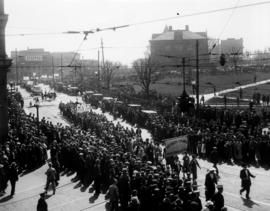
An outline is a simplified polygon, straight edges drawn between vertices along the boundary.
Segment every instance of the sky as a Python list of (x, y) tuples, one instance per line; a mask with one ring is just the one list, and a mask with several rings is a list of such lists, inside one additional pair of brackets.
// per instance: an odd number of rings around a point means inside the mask
[[(171, 26), (175, 29), (184, 29), (185, 25), (189, 25), (190, 31), (207, 31), (209, 37), (222, 39), (233, 38), (243, 38), (244, 42), (244, 50), (263, 50), (270, 47), (270, 0), (268, 4), (236, 9), (214, 13), (187, 17), (182, 18), (181, 15), (186, 15), (194, 13), (218, 9), (238, 6), (258, 2), (264, 2), (268, 0), (150, 0), (5, 0), (5, 13), (9, 15), (9, 19), (6, 28), (6, 50), (8, 55), (15, 50), (24, 50), (28, 48), (43, 48), (47, 51), (55, 52), (76, 51), (81, 54), (84, 59), (97, 59), (98, 51), (101, 45), (101, 39), (103, 39), (105, 60), (109, 60), (129, 65), (136, 59), (144, 57), (150, 39), (153, 33), (161, 33), (164, 29), (166, 25)], [(88, 35), (87, 40), (83, 41), (84, 36), (81, 34), (64, 34), (61, 32), (72, 31), (84, 31), (98, 28), (111, 27), (128, 24), (130, 27), (122, 28), (115, 31), (104, 31)], [(142, 24), (144, 22), (160, 19), (174, 17), (174, 19)], [(34, 35), (16, 36), (19, 34), (29, 34), (36, 34)], [(37, 35), (39, 33), (44, 35)]]

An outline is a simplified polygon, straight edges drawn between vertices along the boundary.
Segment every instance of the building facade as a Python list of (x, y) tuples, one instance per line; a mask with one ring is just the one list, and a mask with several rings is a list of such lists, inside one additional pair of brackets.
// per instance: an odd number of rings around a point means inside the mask
[(177, 66), (182, 65), (182, 58), (185, 58), (186, 64), (195, 67), (196, 59), (196, 41), (197, 39), (199, 44), (198, 49), (200, 59), (205, 63), (209, 62), (208, 47), (208, 40), (206, 32), (191, 32), (188, 26), (185, 27), (185, 30), (173, 30), (171, 25), (168, 27), (166, 26), (163, 32), (159, 34), (153, 34), (150, 43), (150, 47), (151, 55), (154, 61), (171, 69), (175, 68)]
[(238, 39), (233, 38), (229, 38), (225, 40), (221, 40), (220, 46), (221, 48), (221, 53), (228, 54), (233, 54), (237, 53), (239, 54), (243, 54), (243, 50), (244, 48), (243, 44), (243, 40), (242, 38)]
[(30, 77), (34, 75), (40, 78), (43, 74), (48, 76), (54, 74), (59, 73), (61, 66), (66, 66), (70, 65), (71, 61), (75, 60), (75, 61), (80, 59), (80, 54), (76, 54), (76, 56), (74, 52), (48, 52), (41, 48), (31, 49), (16, 51), (11, 51), (11, 57), (13, 61), (13, 64), (11, 68), (10, 75), (13, 79), (16, 77), (16, 72), (18, 72), (18, 80), (22, 80), (24, 76)]

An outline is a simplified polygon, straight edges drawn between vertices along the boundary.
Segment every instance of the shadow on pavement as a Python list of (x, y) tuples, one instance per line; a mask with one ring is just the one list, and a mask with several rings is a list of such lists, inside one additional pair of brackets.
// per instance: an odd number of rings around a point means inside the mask
[(79, 181), (79, 177), (75, 176), (75, 177), (71, 179), (71, 182), (75, 182), (74, 183), (78, 181)]
[(98, 198), (99, 194), (95, 194), (89, 198), (89, 202), (92, 203), (94, 203), (97, 198)]
[(82, 183), (80, 182), (73, 187), (75, 189), (76, 189), (82, 186)]
[(254, 205), (259, 206), (261, 206), (257, 203), (256, 203), (250, 199), (248, 199), (241, 197), (242, 201), (243, 201), (243, 205), (250, 208), (253, 208)]
[(11, 195), (8, 195), (0, 199), (0, 203), (3, 203), (13, 198)]
[(90, 185), (89, 183), (88, 185), (84, 185), (80, 188), (81, 192), (85, 192), (86, 190)]
[(21, 177), (33, 172), (34, 171), (41, 167), (42, 165), (36, 167), (35, 168), (23, 170), (20, 174), (19, 176)]

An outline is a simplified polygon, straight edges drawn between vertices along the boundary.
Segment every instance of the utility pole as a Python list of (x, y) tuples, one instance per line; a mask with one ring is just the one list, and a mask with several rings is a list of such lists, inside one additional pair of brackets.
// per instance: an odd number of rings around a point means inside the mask
[(105, 66), (104, 57), (104, 50), (103, 43), (103, 39), (101, 39), (101, 46), (102, 52), (102, 56), (103, 70)]
[(17, 58), (18, 58), (17, 51), (17, 47), (15, 50), (15, 59), (16, 67), (15, 65), (16, 75), (16, 83), (18, 86), (18, 65), (17, 61), (18, 63)]
[(8, 69), (11, 65), (11, 59), (7, 59), (5, 44), (5, 30), (6, 24), (8, 20), (8, 15), (5, 14), (4, 9), (4, 0), (0, 0), (0, 35), (1, 33), (0, 40), (0, 143), (5, 143), (7, 139), (8, 133), (8, 111), (7, 90), (7, 73)]
[(76, 87), (76, 83), (77, 69), (77, 65), (75, 63), (74, 69), (75, 67), (74, 72), (74, 87)]
[(199, 55), (199, 43), (197, 39), (196, 42), (196, 102), (197, 100), (196, 108), (196, 112), (198, 116), (199, 108), (199, 57), (198, 59)]
[(60, 68), (61, 73), (60, 71), (61, 77), (61, 82), (63, 82), (63, 72), (62, 65), (63, 67), (62, 61), (63, 57), (62, 59), (62, 53), (61, 56), (61, 70)]
[(183, 92), (187, 91), (185, 89), (185, 82), (186, 84), (185, 77), (185, 57), (182, 58), (183, 74), (182, 72), (183, 76)]
[(55, 82), (54, 71), (54, 59), (52, 55), (52, 67), (53, 81), (53, 88), (55, 86)]
[(98, 49), (98, 66), (97, 64), (98, 70), (98, 91), (100, 91), (100, 54)]

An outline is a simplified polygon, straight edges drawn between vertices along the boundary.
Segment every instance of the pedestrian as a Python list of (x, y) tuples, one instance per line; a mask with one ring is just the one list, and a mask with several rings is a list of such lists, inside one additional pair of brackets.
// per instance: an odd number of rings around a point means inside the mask
[(196, 155), (194, 154), (193, 153), (192, 158), (189, 165), (190, 171), (192, 175), (193, 182), (196, 182), (197, 178), (197, 168), (198, 166), (201, 170), (201, 168), (196, 158)]
[(206, 201), (211, 200), (213, 196), (215, 193), (215, 188), (217, 183), (217, 179), (215, 173), (215, 169), (213, 168), (211, 168), (209, 172), (206, 174), (205, 183), (205, 193)]
[(37, 207), (37, 211), (48, 211), (48, 207), (47, 203), (45, 199), (45, 193), (41, 193), (40, 196), (39, 200), (38, 201)]
[(117, 186), (117, 179), (113, 179), (113, 183), (110, 185), (105, 197), (109, 199), (110, 211), (116, 211), (118, 210), (119, 194), (119, 190)]
[(18, 181), (18, 173), (17, 166), (15, 162), (12, 162), (9, 170), (9, 178), (11, 185), (11, 191), (10, 196), (13, 196), (15, 193), (16, 182)]
[(45, 174), (47, 175), (47, 180), (45, 188), (46, 193), (45, 191), (46, 195), (50, 184), (52, 185), (53, 193), (54, 194), (55, 194), (56, 184), (55, 185), (56, 179), (56, 170), (52, 167), (52, 163), (47, 164), (49, 165), (49, 169), (47, 170)]
[(217, 169), (216, 170), (217, 176), (219, 174), (218, 170), (217, 165), (219, 159), (218, 150), (217, 152), (217, 147), (213, 147), (213, 151), (212, 149), (210, 156), (210, 160), (213, 164), (213, 167)]
[(120, 202), (122, 210), (127, 210), (128, 206), (128, 203), (130, 199), (130, 193), (131, 195), (130, 186), (130, 179), (128, 173), (128, 171), (125, 167), (122, 171), (122, 173), (119, 179), (119, 190)]
[(220, 211), (224, 210), (224, 198), (222, 194), (223, 190), (223, 185), (219, 185), (221, 184), (217, 185), (217, 188), (218, 192), (214, 194), (213, 198), (212, 199), (212, 200), (214, 204), (214, 211)]
[(95, 195), (99, 195), (101, 190), (101, 170), (100, 159), (96, 159), (96, 161), (94, 165), (94, 183)]
[(187, 153), (188, 152), (185, 152), (183, 158), (182, 157), (183, 163), (183, 177), (185, 180), (186, 173), (187, 175), (190, 171), (189, 167), (190, 163), (190, 159)]
[(246, 198), (249, 199), (250, 199), (249, 192), (250, 194), (251, 181), (251, 177), (254, 178), (256, 177), (252, 174), (250, 172), (247, 168), (247, 165), (245, 164), (244, 163), (243, 168), (240, 172), (241, 184), (242, 189), (240, 189), (240, 196), (245, 190), (246, 192)]
[(129, 203), (128, 210), (129, 211), (139, 211), (140, 209), (140, 202), (137, 195), (137, 190), (133, 190), (132, 193), (131, 199)]

